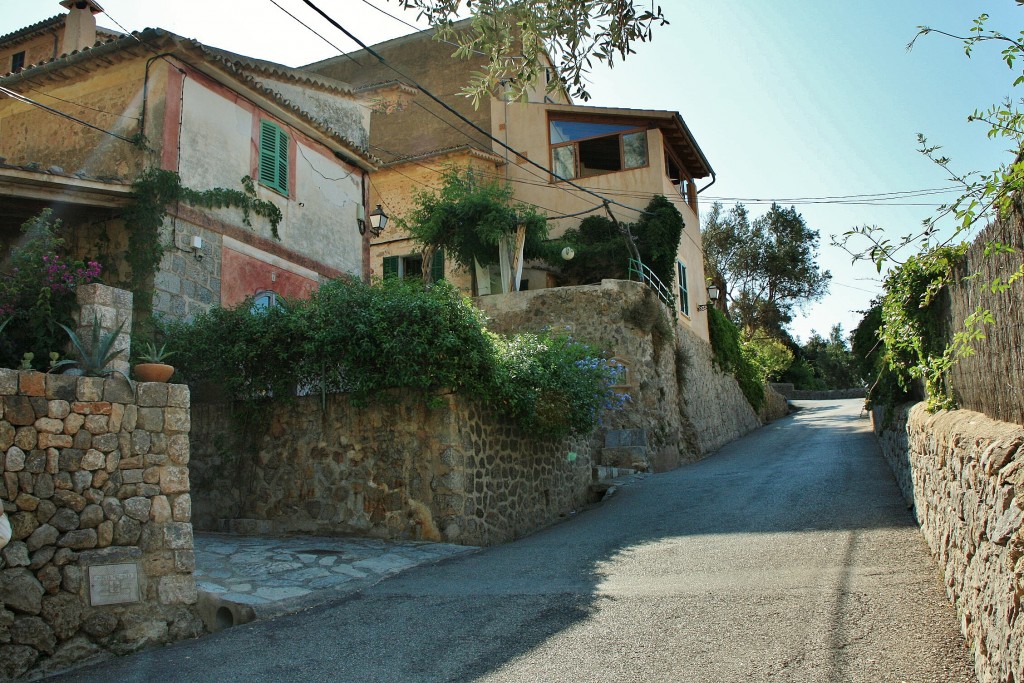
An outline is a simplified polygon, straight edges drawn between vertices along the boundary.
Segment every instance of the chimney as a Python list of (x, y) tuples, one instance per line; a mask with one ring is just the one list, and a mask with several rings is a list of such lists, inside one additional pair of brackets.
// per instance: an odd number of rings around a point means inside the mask
[(59, 4), (69, 10), (65, 23), (63, 41), (61, 48), (61, 53), (66, 54), (92, 46), (96, 43), (96, 20), (94, 15), (103, 12), (102, 6), (92, 0), (62, 0)]

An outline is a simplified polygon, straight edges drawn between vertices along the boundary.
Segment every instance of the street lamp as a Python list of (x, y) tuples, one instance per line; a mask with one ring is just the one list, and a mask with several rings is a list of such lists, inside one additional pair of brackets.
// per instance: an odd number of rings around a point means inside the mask
[[(377, 204), (375, 209), (369, 215), (369, 225), (372, 237), (378, 237), (386, 227), (389, 219), (388, 215), (383, 211), (381, 205)], [(358, 230), (361, 235), (365, 234), (367, 225), (367, 221), (362, 218), (358, 218), (357, 221)], [(362, 212), (360, 206), (360, 213)]]
[(707, 287), (707, 292), (709, 301), (705, 304), (698, 305), (698, 311), (702, 311), (706, 310), (718, 300), (719, 296), (719, 289), (716, 285), (712, 284)]

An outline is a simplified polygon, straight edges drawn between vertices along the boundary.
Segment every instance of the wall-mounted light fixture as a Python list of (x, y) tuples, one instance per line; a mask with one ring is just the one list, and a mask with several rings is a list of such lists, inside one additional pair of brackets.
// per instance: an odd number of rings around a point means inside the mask
[(203, 257), (202, 248), (203, 250), (203, 241), (201, 236), (196, 235), (191, 238), (191, 243), (193, 255), (196, 260), (201, 260)]
[[(381, 205), (377, 204), (375, 209), (369, 215), (369, 226), (372, 237), (378, 237), (386, 227), (390, 217), (383, 211)], [(367, 228), (367, 220), (363, 217), (364, 213), (364, 209), (361, 204), (357, 206), (357, 224), (360, 235), (364, 235)]]
[(706, 310), (716, 302), (719, 297), (719, 289), (716, 285), (712, 284), (707, 287), (707, 292), (709, 301), (705, 304), (698, 305), (697, 310), (702, 311)]

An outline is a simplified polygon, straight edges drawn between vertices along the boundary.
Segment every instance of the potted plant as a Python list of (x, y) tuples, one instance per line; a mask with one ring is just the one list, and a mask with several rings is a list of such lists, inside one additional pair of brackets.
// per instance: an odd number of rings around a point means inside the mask
[(163, 362), (175, 352), (166, 350), (166, 343), (158, 348), (153, 342), (146, 342), (143, 347), (143, 352), (138, 355), (140, 362), (134, 366), (134, 374), (139, 381), (148, 382), (167, 382), (175, 372), (175, 367)]

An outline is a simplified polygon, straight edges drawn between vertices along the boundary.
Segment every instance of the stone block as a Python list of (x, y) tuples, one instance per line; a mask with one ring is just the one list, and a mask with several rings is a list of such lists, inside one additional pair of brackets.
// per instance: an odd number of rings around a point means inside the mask
[(73, 412), (64, 419), (64, 427), (63, 432), (68, 435), (75, 435), (84, 424), (85, 416), (79, 413), (75, 413)]
[(117, 628), (118, 619), (116, 615), (108, 612), (100, 612), (96, 611), (86, 616), (83, 621), (82, 629), (87, 634), (96, 638), (103, 638), (112, 633)]
[(168, 384), (160, 382), (142, 382), (137, 385), (137, 404), (140, 408), (151, 407), (157, 407), (162, 408), (168, 406)]
[(51, 628), (38, 616), (17, 617), (10, 630), (12, 642), (21, 645), (26, 645), (44, 653), (52, 654), (56, 647), (56, 638)]
[[(161, 432), (151, 434), (151, 441), (150, 454), (146, 456), (147, 464), (163, 463), (167, 461), (166, 453), (168, 436)], [(153, 458), (152, 463), (150, 461), (150, 455), (158, 455), (162, 456), (160, 459)]]
[(42, 603), (41, 603), (45, 590), (42, 585), (30, 571), (24, 568), (12, 568), (0, 571), (0, 603), (4, 604), (6, 608), (18, 613), (35, 615), (40, 613)]
[(102, 548), (110, 546), (113, 541), (114, 533), (114, 521), (106, 520), (97, 525), (97, 547)]
[[(37, 475), (35, 479), (35, 485), (32, 493), (39, 499), (46, 499), (50, 499), (55, 491), (54, 481), (52, 475), (44, 472)], [(40, 500), (40, 504), (43, 502)]]
[(11, 446), (6, 453), (4, 465), (4, 469), (9, 472), (19, 472), (23, 470), (25, 466), (26, 454), (19, 446)]
[(37, 447), (38, 443), (38, 433), (34, 427), (28, 426), (17, 428), (15, 435), (15, 444), (24, 451), (30, 451)]
[(43, 473), (46, 468), (46, 451), (36, 449), (27, 453), (25, 463), (25, 471), (30, 473), (37, 474)]
[(190, 443), (189, 434), (171, 434), (167, 439), (167, 448), (166, 452), (172, 463), (179, 465), (188, 465), (190, 458)]
[(47, 399), (62, 401), (68, 403), (77, 400), (77, 392), (78, 376), (73, 375), (53, 374), (46, 374), (46, 393), (45, 395)]
[(80, 528), (95, 528), (104, 520), (105, 516), (101, 505), (93, 503), (86, 506), (80, 514)]
[(175, 497), (172, 506), (172, 516), (175, 522), (191, 522), (191, 499), (190, 494), (183, 494)]
[[(78, 513), (71, 509), (66, 508), (62, 508), (57, 510), (48, 522), (52, 526), (59, 532), (64, 532), (77, 529), (80, 523), (80, 518)], [(51, 542), (56, 542), (55, 537)], [(83, 504), (82, 509), (85, 509)]]
[(136, 496), (128, 499), (123, 502), (123, 506), (125, 514), (134, 519), (140, 522), (148, 522), (150, 518), (150, 514), (152, 506), (152, 500), (140, 496)]
[(182, 604), (188, 605), (195, 604), (197, 600), (197, 590), (194, 578), (190, 575), (172, 575), (160, 577), (158, 587), (158, 593), (160, 602), (165, 605)]
[(76, 397), (79, 402), (96, 402), (103, 399), (104, 382), (104, 378), (88, 377), (79, 377), (76, 393)]
[(171, 522), (164, 527), (164, 546), (173, 550), (193, 550), (193, 531), (191, 523)]
[(67, 532), (60, 537), (57, 542), (58, 547), (68, 548), (74, 550), (82, 550), (95, 548), (97, 544), (97, 534), (95, 529), (79, 529)]
[(168, 433), (179, 432), (184, 432), (186, 433), (190, 431), (190, 413), (189, 409), (183, 408), (167, 408), (165, 412), (165, 428)]
[(150, 516), (151, 520), (157, 523), (164, 523), (172, 521), (172, 512), (170, 504), (167, 497), (163, 495), (158, 495), (152, 499), (152, 506), (150, 512)]
[(19, 382), (17, 370), (5, 368), (0, 368), (0, 396), (10, 396), (18, 393), (18, 386)]
[(53, 499), (58, 506), (68, 508), (76, 512), (80, 512), (85, 507), (86, 503), (85, 497), (74, 491), (61, 489), (54, 492)]
[[(5, 421), (0, 423), (0, 450), (5, 452), (14, 443), (16, 432), (14, 426)], [(0, 409), (2, 409), (2, 404), (0, 404)]]
[(56, 512), (56, 507), (52, 501), (47, 499), (45, 499), (40, 501), (39, 507), (37, 508), (36, 513), (37, 521), (41, 524), (48, 523)]
[(190, 390), (188, 385), (183, 384), (167, 384), (168, 394), (167, 404), (169, 407), (186, 408), (190, 408)]
[(44, 547), (55, 544), (59, 536), (58, 530), (50, 524), (43, 524), (36, 529), (28, 538), (25, 543), (27, 551), (34, 552)]
[(0, 551), (0, 556), (8, 567), (26, 567), (30, 565), (29, 551), (26, 543), (21, 541), (11, 542)]
[(91, 443), (92, 448), (103, 453), (110, 453), (118, 449), (118, 436), (113, 433), (97, 434), (92, 438)]
[(55, 566), (51, 565), (47, 565), (36, 572), (36, 576), (46, 592), (51, 595), (59, 593), (62, 578), (61, 570)]
[(145, 430), (152, 433), (161, 432), (164, 430), (164, 409), (153, 407), (139, 407), (138, 411), (137, 430)]
[[(58, 399), (48, 401), (48, 417), (52, 419), (62, 420), (70, 414), (70, 405), (69, 401)], [(63, 429), (63, 422), (61, 425), (61, 430), (52, 433), (60, 433)]]
[(93, 414), (86, 416), (83, 426), (83, 429), (93, 435), (106, 434), (109, 430), (109, 416)]
[(114, 403), (111, 407), (109, 426), (109, 430), (114, 433), (121, 431), (122, 422), (124, 415), (125, 405), (118, 403)]
[(40, 616), (53, 630), (54, 635), (61, 641), (66, 640), (76, 633), (82, 624), (83, 612), (83, 606), (78, 597), (67, 593), (53, 596), (47, 596), (43, 598)]
[(124, 432), (131, 432), (136, 429), (137, 415), (137, 406), (129, 404), (130, 405), (125, 405), (121, 431)]
[[(143, 482), (147, 484), (159, 484), (161, 467), (146, 467), (143, 472)], [(150, 456), (146, 456), (148, 461)]]
[(55, 554), (56, 548), (52, 544), (41, 548), (31, 555), (30, 560), (29, 569), (33, 571), (37, 570), (48, 564)]
[(98, 283), (93, 283), (79, 286), (76, 290), (76, 297), (77, 303), (81, 306), (103, 306), (112, 307), (115, 301), (114, 296), (115, 291), (126, 291)]
[(14, 502), (18, 509), (24, 511), (35, 511), (37, 508), (40, 500), (35, 496), (29, 493), (21, 492), (16, 498)]
[(106, 471), (113, 475), (120, 467), (121, 457), (121, 453), (119, 449), (107, 453), (107, 458)]
[(134, 455), (144, 455), (149, 452), (151, 446), (152, 440), (150, 433), (142, 429), (136, 428), (131, 434), (131, 453)]
[(162, 469), (160, 479), (160, 484), (161, 492), (165, 494), (171, 494), (188, 493), (190, 489), (189, 474), (188, 467), (167, 466)]
[(125, 484), (138, 484), (143, 482), (143, 469), (121, 469), (122, 479)]
[(43, 397), (46, 395), (45, 381), (45, 375), (39, 371), (30, 370), (28, 371), (19, 371), (19, 393), (26, 396)]
[(84, 470), (93, 471), (101, 469), (105, 466), (106, 460), (105, 454), (98, 450), (94, 449), (88, 449), (80, 462), (80, 467)]
[(130, 546), (136, 544), (141, 535), (142, 527), (139, 521), (125, 515), (115, 523), (114, 536), (114, 543), (120, 546)]
[(187, 573), (192, 574), (195, 570), (195, 555), (194, 551), (188, 550), (176, 550), (174, 553), (174, 561), (175, 571), (182, 573)]
[[(103, 391), (103, 400), (106, 402), (124, 404), (132, 403), (135, 399), (135, 392), (131, 382), (120, 374), (116, 374), (105, 380)], [(127, 362), (123, 362), (123, 366), (117, 369), (123, 373), (127, 373), (129, 367)]]
[(47, 449), (52, 448), (56, 449), (71, 448), (74, 444), (74, 437), (64, 434), (59, 434), (39, 433), (36, 446), (41, 449)]
[(63, 424), (62, 420), (48, 417), (43, 417), (36, 420), (34, 424), (34, 427), (38, 432), (50, 434), (60, 434), (63, 430)]
[(84, 452), (92, 447), (92, 434), (88, 431), (84, 429), (80, 429), (73, 437), (73, 447)]
[(17, 395), (5, 396), (3, 400), (4, 406), (4, 419), (12, 425), (16, 426), (26, 426), (34, 424), (36, 418), (34, 409), (28, 397)]

